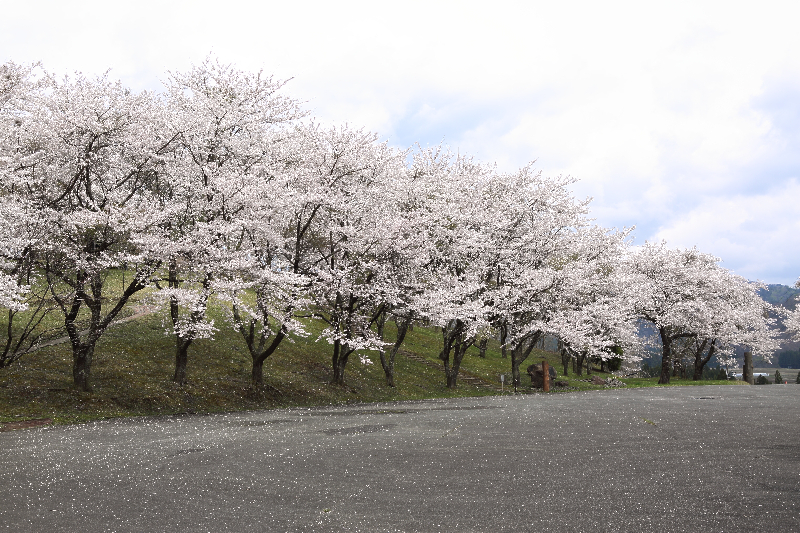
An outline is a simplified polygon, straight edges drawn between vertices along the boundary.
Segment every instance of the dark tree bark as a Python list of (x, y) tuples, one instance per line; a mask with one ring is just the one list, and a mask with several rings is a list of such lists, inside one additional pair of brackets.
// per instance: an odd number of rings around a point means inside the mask
[[(179, 330), (178, 326), (180, 318), (180, 310), (179, 303), (176, 297), (172, 296), (170, 299), (170, 314), (175, 332), (176, 349), (175, 356), (175, 369), (173, 377), (173, 381), (182, 386), (186, 384), (187, 378), (188, 350), (195, 338), (195, 333), (191, 329), (185, 332)], [(179, 288), (181, 281), (178, 275), (178, 270), (176, 262), (172, 261), (169, 266), (168, 273), (168, 282), (170, 288)], [(190, 324), (196, 324), (203, 320), (205, 315), (205, 304), (190, 312)], [(209, 275), (206, 275), (202, 283), (203, 290), (207, 291), (210, 285), (211, 280)], [(206, 293), (203, 298), (208, 298)]]
[[(387, 386), (391, 387), (395, 387), (394, 370), (395, 358), (398, 351), (403, 342), (406, 335), (409, 330), (413, 315), (409, 314), (400, 319), (395, 321), (397, 328), (397, 336), (394, 344), (389, 350), (388, 358), (385, 350), (382, 347), (379, 352), (381, 364), (385, 374)], [(383, 334), (385, 322), (385, 312), (382, 317), (378, 322), (378, 330), (380, 338), (383, 339)]]
[(478, 347), (479, 349), (479, 357), (486, 359), (486, 353), (488, 345), (488, 338), (484, 338), (479, 341)]
[(90, 374), (93, 357), (94, 346), (86, 345), (77, 349), (73, 349), (73, 366), (72, 370), (73, 378), (73, 384), (80, 390), (87, 392), (91, 392)]
[(521, 385), (520, 366), (529, 356), (536, 345), (542, 336), (540, 332), (536, 332), (526, 336), (518, 341), (513, 343), (511, 350), (512, 382), (515, 389)]
[(333, 376), (332, 383), (337, 385), (344, 386), (344, 373), (347, 360), (354, 350), (347, 345), (337, 340), (334, 343), (332, 359)]
[(744, 350), (743, 373), (743, 380), (748, 383), (752, 385), (754, 384), (752, 351), (748, 350)]
[(667, 384), (670, 382), (670, 378), (672, 362), (672, 337), (667, 328), (663, 326), (659, 328), (659, 332), (662, 343), (662, 365), (660, 377), (658, 383), (661, 384)]
[(660, 326), (659, 333), (662, 343), (662, 363), (661, 372), (658, 384), (669, 384), (670, 380), (670, 375), (675, 363), (673, 345), (675, 340), (695, 336), (690, 333), (674, 333), (668, 326)]
[(454, 389), (457, 385), (457, 381), (460, 365), (467, 350), (475, 341), (475, 336), (466, 337), (466, 326), (460, 319), (454, 319), (446, 327), (442, 327), (443, 344), (443, 348), (438, 357), (443, 361), (446, 378), (446, 386)]
[(580, 352), (575, 355), (576, 374), (581, 377), (583, 374), (584, 363), (586, 360), (586, 353)]
[(234, 323), (238, 325), (237, 329), (247, 345), (251, 358), (252, 363), (251, 372), (251, 383), (258, 387), (263, 385), (263, 364), (276, 350), (287, 334), (287, 328), (283, 325), (280, 326), (268, 346), (269, 333), (265, 330), (268, 318), (266, 314), (262, 317), (263, 328), (259, 328), (260, 325), (258, 320), (251, 318), (246, 327), (240, 316), (239, 306), (234, 303), (233, 308)]
[(568, 375), (569, 364), (571, 357), (570, 353), (566, 346), (559, 340), (559, 349), (561, 357), (563, 368), (563, 374), (566, 378)]
[[(59, 294), (51, 277), (55, 269), (48, 268), (46, 272), (52, 296), (64, 314), (64, 325), (71, 344), (73, 359), (73, 382), (77, 389), (89, 392), (91, 388), (90, 374), (94, 351), (97, 342), (110, 324), (118, 315), (133, 294), (145, 288), (149, 275), (141, 270), (126, 287), (112, 309), (103, 317), (102, 312), (104, 280), (100, 273), (88, 273), (82, 270), (77, 273), (74, 280), (62, 275), (62, 280), (73, 288), (73, 292), (68, 296)], [(90, 312), (90, 320), (88, 330), (80, 332), (77, 323), (78, 315), (84, 304)]]
[(186, 382), (186, 374), (188, 358), (188, 349), (191, 344), (193, 339), (176, 335), (175, 371), (174, 369), (173, 381), (183, 386)]
[[(186, 372), (188, 357), (188, 349), (194, 339), (190, 336), (186, 336), (179, 333), (175, 333), (175, 365), (173, 379), (174, 382), (184, 386), (186, 382)], [(177, 325), (180, 313), (177, 298), (170, 298), (170, 313), (173, 325)], [(170, 278), (169, 282), (171, 287), (173, 284), (172, 272), (170, 272)]]
[(452, 367), (448, 368), (447, 360), (445, 361), (446, 385), (449, 388), (456, 388), (458, 375), (461, 363), (468, 348), (473, 342), (465, 342), (459, 341), (453, 347), (453, 360)]
[[(697, 381), (702, 379), (703, 370), (715, 353), (716, 349), (716, 339), (711, 340), (710, 344), (708, 344), (708, 339), (704, 339), (702, 343), (697, 348), (695, 354), (694, 365), (693, 380)], [(707, 345), (709, 346), (705, 356), (703, 354)]]
[(503, 358), (507, 358), (507, 348), (506, 344), (508, 335), (508, 323), (504, 320), (501, 324), (499, 328), (500, 332), (501, 356)]
[[(175, 365), (173, 379), (174, 382), (180, 385), (184, 385), (186, 381), (186, 371), (188, 355), (188, 349), (192, 342), (192, 337), (188, 338), (179, 332), (174, 333), (175, 341)], [(171, 296), (170, 301), (170, 314), (173, 325), (176, 329), (180, 316), (180, 311), (177, 298)], [(178, 288), (179, 282), (176, 263), (172, 262), (169, 267), (168, 274), (168, 283), (170, 288)]]
[[(355, 333), (353, 327), (353, 319), (358, 307), (359, 299), (351, 293), (346, 296), (337, 291), (333, 306), (333, 311), (326, 322), (334, 327), (345, 335), (345, 338), (351, 338)], [(347, 343), (337, 339), (334, 343), (333, 347), (332, 362), (332, 370), (333, 372), (332, 383), (342, 386), (344, 385), (344, 370), (349, 357), (354, 351)]]

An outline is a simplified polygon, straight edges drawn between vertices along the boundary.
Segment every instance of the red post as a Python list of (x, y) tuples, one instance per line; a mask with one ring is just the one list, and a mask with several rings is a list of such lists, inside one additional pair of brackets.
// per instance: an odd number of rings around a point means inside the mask
[(549, 392), (550, 388), (549, 371), (548, 364), (546, 360), (542, 360), (543, 382), (543, 392)]

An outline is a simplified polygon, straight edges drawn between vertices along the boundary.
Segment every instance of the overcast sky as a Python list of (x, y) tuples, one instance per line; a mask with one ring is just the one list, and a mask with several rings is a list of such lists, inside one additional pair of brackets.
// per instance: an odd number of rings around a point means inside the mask
[(793, 285), (800, 271), (800, 2), (769, 2), (498, 2), (372, 2), (250, 2), (224, 1), (49, 2), (0, 0), (0, 61), (43, 62), (46, 69), (61, 74), (76, 71), (98, 75), (106, 70), (132, 88), (159, 90), (166, 71), (182, 71), (210, 54), (245, 69), (261, 69), (280, 78), (291, 78), (285, 93), (304, 101), (318, 121), (367, 127), (397, 146), (445, 144), (510, 171), (534, 159), (545, 175), (568, 174), (580, 180), (574, 189), (577, 197), (593, 196), (592, 212), (598, 223), (610, 227), (636, 226), (635, 243), (664, 239), (674, 247), (696, 247), (723, 258), (723, 266), (747, 278)]

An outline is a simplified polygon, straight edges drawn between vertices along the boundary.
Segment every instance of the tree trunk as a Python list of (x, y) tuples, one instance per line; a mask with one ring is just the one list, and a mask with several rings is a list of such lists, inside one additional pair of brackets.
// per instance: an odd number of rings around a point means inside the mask
[[(73, 383), (79, 389), (87, 392), (91, 392), (90, 373), (94, 350), (97, 342), (108, 326), (119, 313), (132, 295), (145, 287), (141, 276), (137, 276), (132, 280), (114, 306), (105, 317), (102, 317), (103, 287), (103, 278), (98, 274), (88, 275), (80, 271), (76, 277), (75, 284), (75, 290), (68, 305), (67, 300), (56, 294), (51, 283), (51, 294), (64, 313), (64, 324), (71, 343), (73, 358)], [(83, 305), (89, 308), (90, 314), (90, 322), (88, 331), (82, 337), (77, 327), (76, 321), (80, 310)], [(88, 282), (89, 292), (85, 291)]]
[(504, 321), (500, 327), (500, 333), (501, 355), (502, 358), (507, 358), (507, 348), (506, 344), (508, 335), (508, 324)]
[[(269, 316), (265, 313), (262, 317), (260, 322), (265, 326), (261, 328), (258, 320), (251, 317), (247, 328), (240, 315), (239, 307), (234, 303), (232, 307), (234, 321), (238, 326), (237, 328), (246, 344), (252, 360), (251, 377), (251, 381), (252, 385), (257, 387), (263, 385), (263, 364), (275, 351), (287, 334), (286, 326), (282, 324), (269, 346), (266, 346), (268, 335), (265, 330)], [(259, 332), (257, 336), (257, 328)]]
[(386, 385), (393, 388), (396, 387), (394, 377), (394, 359), (393, 357), (387, 362), (384, 361), (385, 357), (383, 353), (381, 353), (381, 361), (385, 374), (386, 381)]
[[(400, 320), (394, 320), (397, 327), (397, 338), (389, 353), (388, 359), (384, 350), (380, 349), (380, 361), (385, 374), (387, 386), (391, 387), (395, 387), (394, 372), (394, 368), (395, 358), (398, 351), (403, 342), (406, 335), (409, 330), (412, 319), (411, 315)], [(382, 339), (383, 326), (379, 323), (379, 333)]]
[[(457, 383), (457, 378), (461, 362), (469, 346), (473, 344), (475, 340), (474, 336), (467, 340), (464, 336), (465, 325), (461, 320), (457, 319), (450, 322), (446, 327), (442, 327), (443, 347), (439, 357), (443, 362), (446, 378), (446, 386), (449, 388), (455, 388)], [(451, 351), (453, 355), (452, 364), (450, 358)]]
[(254, 386), (259, 387), (263, 385), (263, 364), (264, 360), (261, 360), (255, 357), (252, 362), (251, 377), (251, 382)]
[(512, 347), (511, 352), (512, 374), (512, 383), (515, 389), (521, 385), (520, 367), (523, 362), (527, 359), (541, 337), (541, 333), (537, 332), (516, 342)]
[(745, 350), (744, 354), (743, 373), (743, 380), (748, 383), (752, 385), (754, 384), (753, 370), (752, 353), (750, 350)]
[(332, 362), (332, 369), (333, 375), (331, 383), (343, 385), (343, 375), (340, 375), (339, 361), (340, 341), (336, 340), (333, 345)]
[(181, 386), (185, 385), (187, 380), (186, 376), (188, 356), (188, 349), (192, 342), (192, 338), (186, 338), (176, 335), (175, 371), (174, 372), (173, 381)]
[(474, 342), (468, 342), (460, 338), (453, 347), (453, 359), (452, 366), (448, 368), (446, 366), (446, 380), (447, 388), (456, 388), (458, 375), (461, 363), (468, 348)]
[(662, 342), (662, 363), (661, 372), (658, 384), (669, 384), (672, 362), (672, 354), (671, 352), (672, 338), (669, 332), (665, 327), (660, 327), (659, 331)]
[(354, 351), (346, 345), (337, 340), (334, 343), (334, 349), (332, 359), (332, 364), (333, 374), (332, 383), (337, 385), (344, 386), (344, 371), (349, 355)]
[(693, 375), (692, 377), (693, 381), (697, 381), (702, 380), (702, 375), (705, 364), (696, 358), (694, 362)]
[(73, 351), (73, 384), (79, 389), (85, 392), (91, 392), (90, 375), (91, 364), (93, 357), (94, 345), (84, 345)]
[(705, 338), (698, 348), (695, 354), (693, 381), (701, 380), (704, 368), (713, 356), (715, 352), (716, 344), (716, 339), (713, 339), (708, 349), (707, 356), (703, 358), (703, 353), (708, 340)]
[(263, 347), (267, 336), (263, 334), (258, 346), (253, 345), (250, 349), (251, 357), (253, 364), (251, 374), (251, 381), (254, 386), (259, 386), (263, 385), (263, 364), (275, 351), (287, 334), (286, 328), (283, 324), (276, 334), (269, 346), (265, 350)]
[(480, 340), (479, 345), (479, 357), (486, 359), (486, 354), (488, 343), (488, 338), (484, 338)]
[[(386, 355), (385, 347), (382, 345), (378, 349), (380, 362), (385, 375), (387, 386), (394, 387), (394, 359), (389, 360)], [(387, 318), (385, 309), (378, 315), (376, 322), (378, 336), (382, 342), (384, 339), (385, 324)], [(395, 323), (398, 327), (398, 338), (399, 336), (399, 326), (396, 319)]]
[[(176, 342), (175, 369), (173, 381), (181, 385), (186, 384), (186, 370), (188, 358), (188, 350), (194, 339), (195, 333), (191, 330), (185, 334), (181, 333), (175, 333)], [(190, 320), (192, 324), (196, 324), (203, 320), (205, 315), (205, 305), (207, 302), (208, 295), (207, 291), (211, 281), (210, 275), (207, 272), (202, 283), (204, 293), (202, 302), (202, 306), (190, 312)], [(179, 288), (181, 283), (176, 262), (174, 260), (169, 264), (168, 275), (169, 288)], [(179, 303), (176, 297), (172, 296), (170, 299), (170, 314), (174, 330), (177, 331), (177, 326), (180, 320), (180, 308)]]
[(512, 384), (516, 392), (517, 388), (521, 385), (520, 366), (524, 359), (521, 353), (517, 350), (512, 348), (511, 353)]
[[(187, 338), (178, 333), (174, 333), (175, 339), (175, 367), (172, 381), (182, 386), (186, 383), (186, 372), (188, 356), (188, 349), (192, 341), (192, 338)], [(180, 317), (180, 312), (178, 299), (174, 296), (170, 298), (170, 314), (173, 326), (176, 330)], [(176, 263), (174, 261), (170, 263), (168, 274), (168, 281), (170, 288), (179, 288), (178, 272)]]
[(333, 383), (337, 385), (344, 386), (345, 383), (344, 378), (344, 374), (345, 368), (349, 354), (339, 357), (335, 366), (334, 365), (334, 370)]
[(584, 364), (586, 357), (585, 353), (580, 352), (575, 355), (576, 367), (576, 373), (579, 377), (583, 375), (583, 370)]
[(453, 371), (446, 372), (446, 384), (447, 388), (453, 389), (457, 387), (458, 370)]

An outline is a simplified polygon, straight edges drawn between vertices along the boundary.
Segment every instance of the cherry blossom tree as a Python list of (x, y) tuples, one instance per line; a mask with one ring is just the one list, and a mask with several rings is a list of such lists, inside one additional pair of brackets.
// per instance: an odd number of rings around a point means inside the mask
[[(25, 253), (27, 240), (19, 234), (20, 228), (18, 224), (20, 214), (18, 206), (7, 190), (0, 197), (0, 244), (0, 305), (12, 311), (20, 311), (26, 309), (25, 294), (29, 288), (12, 273), (18, 269), (19, 260)], [(18, 137), (16, 133), (22, 119), (22, 109), (25, 98), (32, 89), (33, 83), (31, 79), (34, 66), (17, 65), (14, 61), (0, 65), (0, 172), (9, 172), (18, 148)], [(11, 180), (9, 176), (3, 175), (4, 183)]]
[[(270, 231), (260, 231), (260, 237), (252, 236), (256, 224), (269, 224), (269, 214), (274, 195), (281, 190), (273, 184), (278, 148), (288, 134), (284, 126), (303, 115), (296, 101), (278, 94), (285, 83), (259, 73), (251, 74), (209, 58), (188, 72), (171, 74), (167, 82), (165, 104), (167, 113), (164, 123), (165, 135), (173, 140), (171, 156), (166, 159), (167, 178), (161, 190), (162, 239), (157, 248), (166, 270), (166, 284), (158, 293), (169, 302), (172, 333), (176, 341), (174, 382), (185, 383), (189, 347), (195, 339), (213, 336), (216, 327), (205, 312), (218, 282), (230, 287), (229, 278), (245, 265), (250, 265), (248, 283), (253, 284), (252, 263), (265, 258), (258, 255), (271, 246), (262, 237)], [(262, 343), (255, 344), (255, 324), (251, 323), (254, 335), (240, 328), (253, 356), (255, 381), (266, 356)], [(266, 312), (267, 287), (275, 287), (261, 274), (263, 284), (257, 290), (261, 316)], [(239, 319), (241, 308), (240, 299), (234, 298)]]
[[(0, 185), (5, 206), (18, 214), (28, 242), (20, 248), (50, 289), (51, 295), (63, 316), (73, 353), (73, 379), (77, 387), (89, 391), (91, 362), (97, 341), (134, 294), (147, 286), (155, 265), (138, 245), (139, 237), (151, 229), (155, 215), (151, 186), (161, 171), (163, 150), (169, 142), (158, 136), (155, 125), (161, 109), (157, 101), (150, 93), (135, 94), (104, 76), (93, 80), (78, 74), (60, 81), (48, 76), (31, 88), (12, 110), (4, 109), (4, 115), (13, 114), (13, 132), (4, 131), (3, 139), (14, 138), (13, 149), (6, 142)], [(135, 274), (120, 294), (108, 292), (106, 281), (114, 270), (122, 267), (135, 269)]]
[[(767, 318), (774, 308), (762, 300), (755, 291), (763, 285), (749, 282), (719, 266), (719, 259), (694, 249), (670, 249), (663, 243), (647, 243), (628, 257), (628, 266), (632, 276), (628, 296), (635, 304), (638, 315), (656, 328), (662, 344), (662, 368), (659, 383), (668, 383), (675, 355), (675, 343), (681, 339), (695, 339), (704, 349), (712, 347), (719, 357), (726, 353), (731, 354), (734, 346), (745, 345), (767, 358), (778, 345), (770, 326), (774, 320)], [(695, 366), (702, 373), (703, 350), (696, 350)]]
[(512, 175), (507, 175), (493, 181), (487, 200), (498, 207), (483, 226), (492, 244), (488, 248), (487, 279), (493, 285), (492, 298), (495, 308), (493, 322), (506, 329), (506, 345), (511, 356), (512, 380), (516, 387), (520, 384), (520, 365), (528, 358), (539, 341), (547, 334), (558, 336), (563, 345), (581, 353), (606, 357), (609, 349), (632, 337), (630, 315), (620, 294), (616, 265), (625, 252), (627, 232), (609, 231), (590, 224), (588, 217), (588, 200), (577, 201), (567, 187), (574, 181), (568, 178), (545, 178), (529, 166)]
[(455, 155), (440, 146), (415, 152), (412, 167), (414, 186), (418, 189), (417, 204), (411, 214), (409, 226), (419, 243), (413, 263), (420, 268), (416, 276), (419, 281), (415, 296), (410, 304), (416, 313), (430, 324), (440, 328), (442, 335), (442, 349), (439, 355), (444, 367), (447, 387), (456, 387), (460, 366), (468, 348), (475, 343), (477, 335), (490, 327), (491, 301), (487, 297), (485, 224), (495, 213), (496, 205), (484, 202), (484, 195), (494, 169), (476, 162), (470, 158)]
[[(20, 210), (20, 202), (9, 190), (0, 195), (0, 307), (6, 308), (4, 334), (5, 340), (0, 342), (0, 367), (5, 367), (17, 360), (31, 349), (42, 334), (38, 326), (52, 308), (49, 302), (49, 288), (42, 281), (42, 277), (37, 275), (30, 260), (30, 245), (33, 236), (28, 232), (36, 226), (29, 225), (27, 213)], [(0, 66), (0, 173), (8, 171), (18, 149), (19, 138), (17, 131), (22, 122), (24, 102), (42, 81), (35, 80), (34, 73), (39, 65), (20, 65), (9, 62)]]
[(748, 280), (724, 270), (719, 273), (721, 279), (715, 295), (708, 303), (711, 308), (704, 328), (693, 339), (692, 347), (693, 379), (700, 380), (705, 366), (714, 356), (725, 366), (734, 365), (734, 347), (744, 346), (767, 358), (780, 347), (774, 321), (784, 310), (768, 304), (759, 296), (758, 290), (766, 287), (762, 284)]
[(270, 183), (273, 187), (262, 187), (261, 193), (239, 216), (242, 222), (242, 232), (234, 247), (237, 251), (237, 261), (227, 263), (227, 269), (216, 283), (220, 296), (231, 303), (230, 319), (246, 344), (252, 360), (251, 380), (254, 386), (263, 385), (263, 364), (286, 339), (291, 340), (291, 335), (307, 336), (306, 328), (296, 315), (306, 313), (311, 302), (308, 296), (309, 278), (306, 274), (302, 251), (307, 246), (303, 224), (297, 224), (306, 201), (302, 194), (298, 194), (297, 181), (298, 142), (289, 152), (280, 157), (285, 168), (273, 174)]
[[(603, 230), (588, 219), (588, 201), (577, 201), (570, 192), (571, 178), (545, 178), (530, 165), (510, 174), (439, 147), (407, 153), (378, 142), (376, 135), (348, 127), (326, 128), (299, 120), (305, 115), (296, 100), (280, 95), (285, 83), (259, 73), (246, 73), (210, 58), (186, 72), (169, 74), (164, 95), (136, 94), (103, 76), (93, 79), (79, 75), (59, 81), (33, 65), (0, 64), (0, 306), (8, 310), (8, 333), (0, 365), (13, 360), (36, 342), (35, 329), (52, 306), (61, 314), (73, 350), (73, 380), (87, 391), (95, 344), (133, 296), (155, 281), (157, 297), (169, 304), (169, 331), (175, 338), (175, 382), (185, 383), (189, 347), (195, 339), (212, 336), (217, 327), (206, 312), (213, 301), (219, 301), (252, 355), (252, 383), (263, 384), (263, 365), (285, 339), (307, 334), (299, 315), (313, 315), (327, 324), (321, 336), (332, 345), (333, 382), (343, 384), (346, 364), (353, 353), (377, 349), (389, 385), (394, 385), (394, 358), (413, 319), (440, 328), (447, 387), (455, 387), (466, 349), (500, 331), (511, 360), (513, 382), (520, 384), (520, 366), (545, 334), (558, 336), (564, 349), (581, 357), (611, 358), (621, 347), (628, 356), (636, 352), (635, 317), (654, 324), (662, 341), (662, 382), (668, 382), (677, 342), (693, 353), (695, 376), (712, 357), (732, 357), (734, 347), (745, 345), (765, 355), (777, 346), (766, 314), (777, 312), (755, 295), (758, 287), (720, 267), (716, 258), (693, 250), (670, 250), (663, 244), (647, 244), (634, 253), (628, 253), (628, 231)], [(110, 291), (108, 282), (117, 272), (133, 269), (135, 275), (119, 292)], [(384, 338), (385, 323), (393, 317), (399, 330), (391, 349)], [(800, 314), (790, 314), (786, 324), (800, 332)], [(22, 312), (27, 322), (11, 328)]]
[[(399, 292), (394, 258), (398, 251), (396, 210), (398, 203), (394, 197), (393, 183), (402, 178), (405, 171), (403, 153), (378, 142), (374, 134), (345, 127), (324, 129), (312, 124), (304, 129), (302, 168), (302, 181), (296, 189), (302, 198), (293, 215), (295, 243), (289, 250), (296, 268), (309, 279), (309, 295), (313, 301), (314, 315), (328, 324), (321, 334), (333, 347), (332, 359), (333, 383), (344, 384), (344, 370), (350, 356), (358, 350), (376, 350), (385, 344), (372, 328), (386, 308), (397, 300)], [(368, 359), (362, 355), (361, 362), (368, 363)]]
[[(800, 342), (800, 306), (793, 311), (789, 312), (784, 322), (784, 324), (788, 330), (792, 333), (794, 341)], [(800, 288), (800, 280), (799, 278), (795, 284), (795, 288)]]
[(505, 343), (511, 354), (512, 376), (516, 386), (520, 382), (519, 368), (545, 334), (555, 334), (596, 354), (632, 336), (631, 313), (625, 311), (618, 284), (612, 283), (613, 264), (624, 257), (626, 232), (609, 232), (591, 225), (587, 218), (588, 202), (577, 202), (567, 188), (573, 181), (567, 178), (546, 178), (528, 166), (512, 174), (497, 173), (495, 169), (437, 147), (416, 152), (412, 170), (421, 205), (414, 212), (419, 222), (414, 233), (426, 247), (415, 254), (415, 263), (425, 266), (415, 277), (424, 281), (415, 304), (418, 314), (442, 329), (441, 355), (449, 387), (455, 386), (460, 365), (468, 348), (493, 331), (505, 331)]

